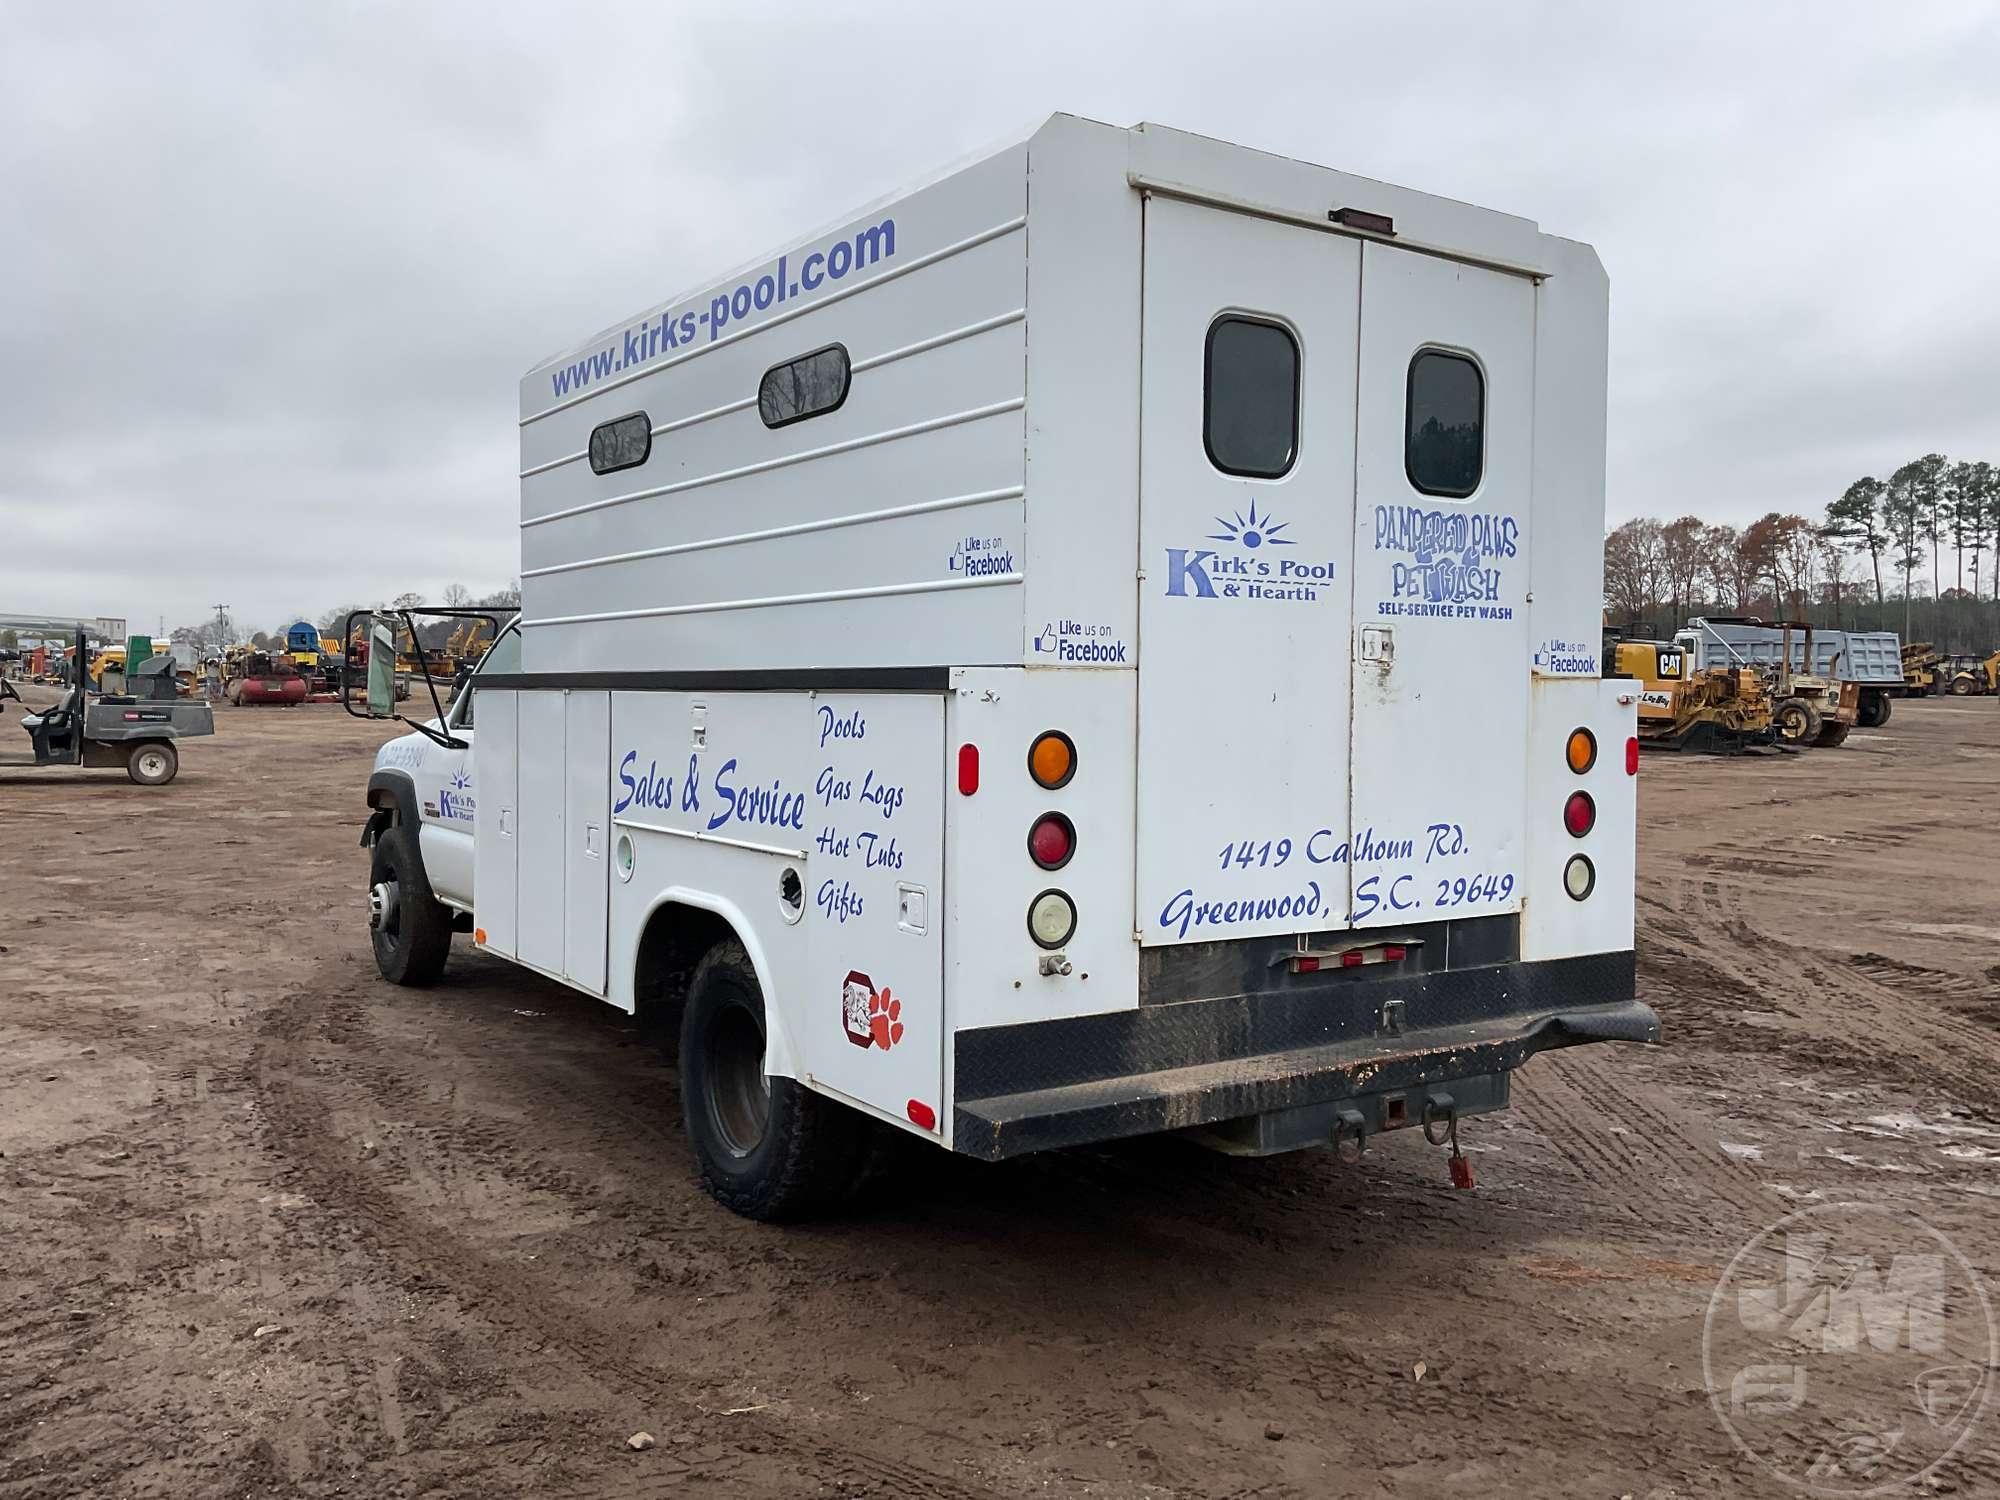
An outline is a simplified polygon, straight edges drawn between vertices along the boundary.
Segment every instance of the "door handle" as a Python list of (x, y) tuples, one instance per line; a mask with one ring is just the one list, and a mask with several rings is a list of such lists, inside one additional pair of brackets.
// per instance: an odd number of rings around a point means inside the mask
[(1359, 660), (1380, 663), (1384, 668), (1393, 664), (1395, 646), (1392, 626), (1370, 624), (1359, 627), (1356, 655)]

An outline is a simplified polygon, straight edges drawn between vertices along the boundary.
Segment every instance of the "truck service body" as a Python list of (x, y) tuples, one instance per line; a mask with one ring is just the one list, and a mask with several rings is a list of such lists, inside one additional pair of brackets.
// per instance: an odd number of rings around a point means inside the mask
[[(520, 383), (522, 612), (435, 734), (390, 742), (370, 783), (377, 930), (443, 910), (484, 949), (628, 1010), (710, 1007), (709, 990), (749, 996), (761, 1099), (745, 1105), (701, 1062), (719, 1130), (701, 1128), (683, 1024), (690, 1135), (711, 1187), (825, 1102), (980, 1158), (1181, 1128), (1231, 1151), (1288, 1150), (1501, 1107), (1512, 1069), (1549, 1046), (1657, 1038), (1657, 1020), (1633, 995), (1634, 709), (1630, 686), (1598, 676), (1608, 285), (1593, 251), (1513, 217), (1154, 126), (1119, 129), (1058, 115), (1024, 138), (540, 364)], [(722, 1193), (736, 1208), (779, 1216), (811, 1195)]]

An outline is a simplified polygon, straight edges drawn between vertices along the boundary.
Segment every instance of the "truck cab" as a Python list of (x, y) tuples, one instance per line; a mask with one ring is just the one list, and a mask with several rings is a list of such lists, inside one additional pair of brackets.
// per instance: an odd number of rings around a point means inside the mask
[[(476, 806), (473, 753), (481, 675), (519, 670), (521, 647), (519, 625), (508, 625), (475, 668), (460, 677), (445, 712), (421, 729), (388, 741), (378, 750), (366, 791), (371, 814), (364, 832), (363, 844), (372, 848), (397, 828), (409, 842), (408, 877), (420, 876), (427, 895), (451, 914), (448, 924), (466, 930), (474, 902), (474, 822)], [(375, 933), (393, 949), (398, 938), (411, 936), (417, 929), (384, 932), (385, 915), (394, 911), (394, 894), (375, 890), (371, 881), (371, 908)], [(431, 942), (413, 974), (443, 969), (444, 946)]]

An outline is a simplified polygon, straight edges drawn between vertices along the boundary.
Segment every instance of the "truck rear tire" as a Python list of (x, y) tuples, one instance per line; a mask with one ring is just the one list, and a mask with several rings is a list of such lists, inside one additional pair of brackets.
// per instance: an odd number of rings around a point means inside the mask
[(393, 984), (423, 988), (436, 982), (444, 970), (450, 948), (453, 914), (433, 897), (412, 829), (398, 822), (382, 832), (374, 841), (370, 875), (370, 939), (379, 972)]
[(136, 784), (154, 786), (164, 785), (172, 781), (177, 773), (178, 763), (177, 751), (170, 741), (158, 740), (142, 742), (133, 746), (127, 757), (127, 770), (129, 778)]
[(698, 962), (690, 982), (682, 1019), (679, 1051), (684, 1120), (705, 1189), (722, 1205), (743, 1216), (765, 1222), (795, 1221), (831, 1209), (849, 1198), (862, 1176), (866, 1121), (855, 1112), (786, 1078), (766, 1074), (766, 1005), (753, 967), (742, 945), (732, 940), (718, 943)]

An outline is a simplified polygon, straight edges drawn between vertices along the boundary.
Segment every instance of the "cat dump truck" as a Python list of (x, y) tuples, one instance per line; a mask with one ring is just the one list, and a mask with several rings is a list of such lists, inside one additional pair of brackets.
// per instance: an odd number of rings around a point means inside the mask
[(1862, 684), (1847, 674), (1852, 653), (1847, 635), (1840, 632), (1817, 631), (1809, 623), (1788, 621), (1770, 625), (1749, 617), (1690, 619), (1687, 629), (1676, 633), (1675, 643), (1698, 669), (1748, 667), (1761, 674), (1771, 698), (1775, 733), (1780, 743), (1798, 747), (1838, 747), (1860, 719)]
[[(521, 611), (453, 701), (383, 747), (367, 785), (371, 943), (382, 975), (408, 985), (436, 979), (458, 930), (473, 946), (677, 1033), (688, 1146), (711, 1192), (745, 1215), (796, 1218), (840, 1200), (880, 1131), (984, 1159), (1169, 1131), (1240, 1154), (1365, 1145), (1381, 1132), (1423, 1129), (1447, 1151), (1462, 1122), (1507, 1104), (1514, 1070), (1553, 1047), (1657, 1040), (1658, 1020), (1633, 992), (1636, 707), (1633, 684), (1599, 677), (1608, 284), (1593, 251), (1519, 218), (1155, 126), (1119, 129), (1058, 115), (1026, 138), (620, 323), (529, 371), (519, 386)], [(392, 644), (413, 621), (372, 621), (365, 711), (393, 714)]]
[(1634, 679), (1638, 685), (1638, 735), (1641, 748), (1726, 754), (1768, 750), (1774, 743), (1772, 703), (1759, 672), (1748, 666), (1696, 668), (1686, 650), (1670, 641), (1619, 640), (1607, 643), (1606, 675)]

